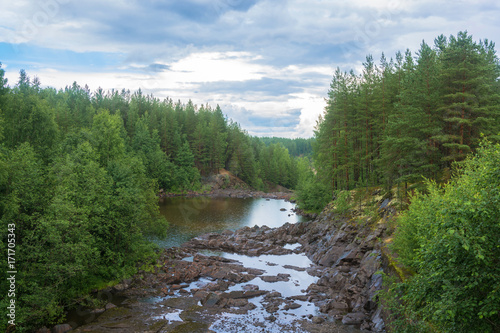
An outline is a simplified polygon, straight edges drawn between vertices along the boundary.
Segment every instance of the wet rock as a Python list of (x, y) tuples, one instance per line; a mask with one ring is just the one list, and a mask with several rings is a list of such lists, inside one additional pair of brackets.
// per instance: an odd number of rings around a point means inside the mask
[(290, 277), (290, 274), (285, 274), (281, 273), (276, 276), (260, 276), (260, 279), (264, 281), (265, 282), (272, 283), (280, 281), (283, 281), (288, 282)]
[(220, 302), (221, 298), (218, 294), (214, 293), (209, 293), (205, 298), (201, 300), (201, 304), (204, 306), (206, 306), (210, 307), (215, 306)]
[(273, 315), (268, 316), (270, 317), (265, 317), (266, 320), (271, 322), (275, 322), (277, 318)]
[(290, 304), (286, 304), (284, 308), (284, 310), (296, 309), (301, 307), (301, 305), (296, 303), (292, 303)]
[(252, 291), (259, 290), (259, 286), (251, 284), (247, 284), (247, 285), (242, 286), (242, 289), (245, 291)]
[(346, 325), (359, 325), (366, 319), (367, 319), (366, 315), (363, 313), (350, 313), (346, 315), (345, 315), (342, 320), (342, 323)]
[(252, 290), (248, 291), (234, 291), (227, 293), (225, 293), (221, 294), (221, 297), (226, 298), (236, 299), (243, 298), (252, 298), (264, 295), (268, 293), (268, 291), (262, 290)]
[(304, 301), (304, 302), (308, 300), (309, 296), (307, 295), (299, 295), (295, 296), (287, 297), (287, 299), (302, 301)]
[(283, 268), (288, 269), (290, 269), (298, 271), (305, 271), (306, 269), (307, 268), (300, 267), (289, 265), (284, 265)]
[(243, 299), (241, 298), (239, 299), (228, 299), (227, 302), (227, 306), (230, 307), (243, 307), (247, 305), (248, 305), (249, 301), (247, 299)]

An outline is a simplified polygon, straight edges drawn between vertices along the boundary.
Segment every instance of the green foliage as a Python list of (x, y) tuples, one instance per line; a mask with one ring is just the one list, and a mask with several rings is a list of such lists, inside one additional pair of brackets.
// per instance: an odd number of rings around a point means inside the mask
[(349, 191), (336, 191), (334, 194), (334, 199), (335, 211), (340, 214), (344, 214), (351, 210), (353, 208), (353, 204), (351, 194)]
[(410, 208), (399, 219), (399, 225), (394, 241), (394, 248), (398, 253), (402, 262), (415, 271), (416, 275), (404, 283), (404, 293), (401, 298), (408, 308), (424, 320), (439, 328), (443, 332), (497, 332), (500, 327), (499, 311), (500, 307), (500, 247), (498, 243), (500, 230), (500, 144), (485, 143), (478, 149), (476, 154), (463, 162), (452, 181), (442, 188), (429, 180), (429, 195), (417, 194), (412, 198)]
[[(165, 236), (169, 224), (160, 216), (156, 196), (160, 187), (167, 191), (183, 191), (201, 188), (199, 179), (226, 168), (254, 187), (261, 189), (270, 182), (292, 187), (296, 184), (296, 161), (281, 144), (268, 147), (258, 138), (251, 137), (235, 123), (227, 119), (218, 106), (214, 109), (207, 105), (199, 108), (190, 101), (185, 105), (166, 99), (162, 101), (139, 91), (132, 94), (127, 90), (106, 92), (100, 89), (93, 93), (75, 83), (59, 91), (52, 88), (42, 88), (37, 78), (31, 79), (24, 70), (20, 72), (19, 82), (12, 88), (6, 86), (5, 71), (0, 67), (0, 225), (4, 231), (9, 224), (15, 224), (17, 269), (16, 319), (18, 332), (31, 332), (44, 325), (53, 325), (63, 321), (64, 311), (73, 301), (94, 288), (99, 288), (133, 273), (136, 262), (153, 257), (154, 246), (146, 239)], [(0, 241), (0, 252), (6, 253), (8, 236), (3, 232)], [(6, 270), (0, 272), (0, 290), (7, 290)], [(5, 316), (0, 319), (0, 330), (5, 330), (7, 324)], [(8, 298), (3, 293), (0, 306), (6, 306)], [(1, 256), (0, 263), (5, 268), (7, 256)]]
[(383, 53), (379, 67), (375, 65), (371, 55), (367, 56), (361, 75), (336, 70), (331, 83), (325, 113), (318, 121), (315, 134), (314, 155), (315, 169), (319, 178), (331, 183), (332, 190), (351, 189), (362, 184), (369, 186), (385, 185), (390, 190), (395, 183), (402, 184), (421, 182), (423, 177), (435, 179), (442, 176), (441, 171), (451, 167), (452, 162), (463, 160), (466, 154), (477, 149), (481, 133), (493, 140), (499, 140), (500, 124), (500, 87), (497, 80), (500, 75), (500, 64), (493, 44), (487, 40), (476, 42), (465, 32), (460, 32), (456, 37), (452, 36), (448, 39), (440, 35), (433, 48), (423, 42), (415, 57), (408, 49), (404, 54), (398, 52), (394, 60), (387, 61)]
[(287, 138), (271, 137), (262, 137), (261, 140), (267, 146), (274, 144), (280, 144), (288, 150), (291, 156), (298, 157), (306, 157), (310, 158), (312, 155), (312, 143), (314, 140), (314, 138), (305, 139), (303, 138), (299, 138), (291, 139)]
[(310, 167), (309, 162), (307, 158), (303, 158), (298, 162), (299, 177), (296, 194), (298, 205), (300, 209), (313, 212), (319, 212), (331, 201), (331, 193), (329, 187), (319, 180)]

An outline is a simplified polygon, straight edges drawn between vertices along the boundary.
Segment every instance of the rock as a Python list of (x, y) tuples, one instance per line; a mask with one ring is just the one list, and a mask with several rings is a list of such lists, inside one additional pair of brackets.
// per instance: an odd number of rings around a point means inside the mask
[(312, 319), (311, 319), (314, 324), (322, 324), (324, 321), (325, 320), (321, 317), (317, 316), (313, 316)]
[(287, 297), (287, 299), (297, 300), (302, 301), (304, 302), (308, 300), (309, 296), (305, 295), (299, 295), (295, 296)]
[(212, 307), (217, 305), (221, 299), (222, 298), (218, 295), (214, 293), (209, 293), (206, 298), (201, 300), (201, 302), (203, 306)]
[(245, 291), (252, 291), (259, 290), (259, 286), (251, 284), (247, 284), (247, 285), (242, 286), (242, 289)]
[(287, 209), (285, 208), (281, 208), (280, 211), (287, 211)]
[(271, 322), (275, 322), (277, 318), (273, 315), (268, 316), (270, 317), (265, 317), (265, 319)]
[(227, 302), (227, 306), (230, 307), (243, 307), (247, 305), (248, 305), (249, 301), (246, 299), (228, 299)]
[(345, 325), (359, 325), (366, 319), (367, 319), (366, 315), (363, 313), (349, 313), (343, 317), (342, 322)]
[(290, 269), (298, 271), (304, 271), (307, 269), (305, 268), (289, 265), (284, 265), (283, 268), (288, 269)]
[(272, 283), (280, 281), (283, 281), (288, 282), (290, 277), (290, 274), (285, 274), (281, 273), (276, 276), (260, 276), (261, 280), (262, 280), (265, 282)]
[(301, 306), (301, 305), (296, 303), (293, 303), (285, 305), (284, 310), (295, 309), (302, 307)]
[(379, 307), (372, 317), (371, 320), (373, 324), (373, 331), (378, 332), (382, 332), (385, 330), (385, 326), (382, 315), (382, 307)]
[(263, 290), (252, 290), (248, 291), (233, 291), (228, 293), (224, 293), (220, 295), (222, 296), (220, 297), (233, 299), (246, 298), (252, 298), (264, 295), (268, 293), (267, 291)]
[(107, 305), (106, 303), (105, 310), (107, 310), (112, 309), (118, 307), (112, 303), (108, 303)]
[(72, 327), (68, 324), (60, 324), (62, 325), (57, 325), (52, 328), (52, 333), (64, 333), (72, 330)]
[(113, 288), (115, 292), (120, 292), (125, 290), (128, 289), (129, 286), (125, 283), (121, 283), (119, 284), (118, 284), (114, 286), (113, 287)]

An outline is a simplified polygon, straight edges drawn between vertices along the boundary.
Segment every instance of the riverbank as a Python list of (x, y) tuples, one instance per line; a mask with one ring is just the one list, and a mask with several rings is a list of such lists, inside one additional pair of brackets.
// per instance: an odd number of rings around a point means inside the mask
[[(164, 250), (155, 265), (110, 290), (116, 296), (126, 297), (126, 301), (120, 304), (110, 303), (109, 307), (96, 321), (78, 328), (75, 332), (106, 332), (118, 329), (122, 332), (146, 331), (155, 332), (228, 332), (236, 329), (248, 332), (356, 332), (365, 331), (382, 332), (384, 328), (381, 309), (377, 302), (376, 292), (381, 288), (381, 250), (378, 238), (382, 237), (386, 228), (384, 223), (371, 223), (339, 217), (330, 209), (326, 209), (315, 221), (291, 224), (272, 229), (265, 226), (206, 234), (195, 238), (179, 247)], [(307, 281), (307, 286), (289, 295), (275, 291), (281, 284), (290, 283), (299, 285)], [(266, 267), (258, 269), (248, 266), (248, 258), (269, 263), (269, 267), (277, 266), (279, 273)], [(282, 264), (288, 256), (300, 256), (308, 258), (310, 264)], [(301, 272), (302, 277), (296, 278), (293, 272)]]
[(248, 189), (242, 189), (227, 188), (223, 189), (213, 189), (209, 191), (188, 191), (181, 193), (164, 192), (160, 192), (158, 195), (159, 198), (177, 197), (199, 197), (224, 198), (226, 197), (231, 198), (256, 198), (277, 199), (281, 199), (290, 201), (293, 195), (293, 191), (267, 192), (259, 191)]
[(267, 184), (268, 190), (267, 192), (255, 190), (250, 186), (232, 173), (224, 169), (220, 169), (218, 174), (213, 175), (204, 179), (202, 188), (204, 190), (196, 191), (168, 192), (161, 189), (157, 196), (161, 198), (174, 197), (199, 197), (201, 196), (215, 198), (257, 198), (278, 199), (291, 200), (294, 192), (284, 187), (273, 184)]

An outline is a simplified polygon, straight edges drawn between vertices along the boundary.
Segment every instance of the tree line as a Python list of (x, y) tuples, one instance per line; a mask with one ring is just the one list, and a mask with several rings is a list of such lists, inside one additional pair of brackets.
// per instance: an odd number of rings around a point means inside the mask
[(414, 56), (409, 49), (404, 53), (398, 52), (394, 58), (389, 60), (382, 54), (380, 65), (376, 65), (371, 55), (366, 57), (361, 74), (336, 70), (331, 83), (325, 112), (319, 120), (315, 132), (314, 163), (318, 185), (316, 196), (328, 202), (334, 190), (347, 190), (362, 186), (384, 185), (388, 190), (397, 184), (407, 189), (408, 184), (421, 184), (423, 177), (445, 181), (450, 178), (451, 163), (463, 160), (467, 154), (476, 149), (483, 134), (493, 140), (498, 140), (500, 131), (500, 89), (499, 85), (500, 67), (494, 44), (487, 40), (476, 42), (466, 31), (447, 38), (442, 35), (436, 38), (433, 47), (423, 42)]
[[(218, 105), (215, 109), (207, 105), (196, 106), (190, 100), (185, 104), (167, 99), (161, 100), (143, 92), (91, 90), (76, 83), (63, 89), (42, 88), (38, 78), (31, 78), (22, 69), (17, 83), (10, 87), (0, 63), (0, 212), (2, 231), (0, 239), (0, 251), (7, 254), (7, 226), (15, 225), (17, 269), (16, 314), (19, 331), (32, 331), (35, 326), (57, 324), (75, 297), (134, 271), (136, 263), (153, 255), (152, 246), (145, 238), (150, 235), (161, 237), (166, 232), (167, 223), (159, 214), (156, 196), (159, 190), (180, 191), (201, 189), (203, 181), (224, 167), (255, 188), (264, 190), (275, 183), (291, 188), (296, 186), (297, 161), (281, 143), (266, 144), (258, 138), (251, 136), (235, 122), (225, 117)], [(0, 290), (7, 290), (6, 269), (0, 273)], [(0, 306), (5, 309), (9, 299), (3, 294)], [(5, 329), (7, 316), (0, 319), (0, 329)], [(1, 256), (2, 267), (7, 267), (7, 257)]]
[(302, 138), (294, 138), (294, 139), (278, 137), (261, 137), (260, 140), (264, 142), (266, 146), (278, 143), (284, 146), (289, 152), (290, 156), (301, 157), (312, 157), (313, 148), (312, 148), (315, 138), (309, 138), (308, 139)]

